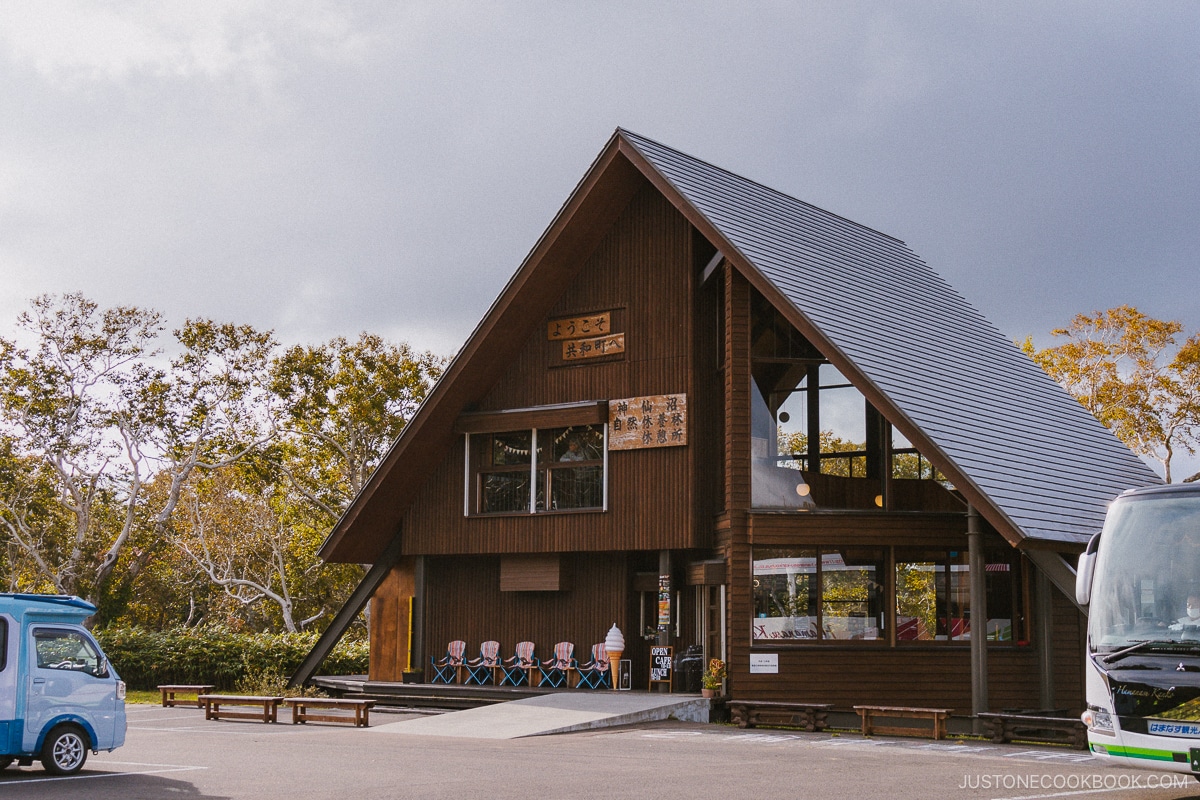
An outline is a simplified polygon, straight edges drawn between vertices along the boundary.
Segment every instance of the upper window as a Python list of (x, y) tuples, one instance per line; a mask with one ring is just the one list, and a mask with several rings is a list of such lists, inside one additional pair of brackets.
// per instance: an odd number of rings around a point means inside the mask
[(751, 449), (752, 507), (809, 511), (814, 510), (964, 511), (965, 505), (944, 478), (823, 355), (797, 332), (770, 303), (756, 293), (752, 307)]
[(468, 508), (468, 513), (489, 514), (532, 513), (604, 509), (606, 493), (606, 451), (605, 426), (597, 423), (563, 427), (476, 434), (469, 435), (468, 479), (475, 501)]
[(6, 618), (0, 617), (0, 672), (6, 668), (8, 645), (8, 627)]

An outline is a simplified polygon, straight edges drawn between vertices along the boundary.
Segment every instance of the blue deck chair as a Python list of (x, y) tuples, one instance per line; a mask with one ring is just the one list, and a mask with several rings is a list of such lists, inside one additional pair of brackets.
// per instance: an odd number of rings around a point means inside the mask
[(465, 662), (467, 676), (464, 682), (467, 685), (476, 684), (481, 686), (494, 681), (493, 674), (496, 668), (500, 667), (501, 659), (499, 655), (500, 645), (498, 641), (486, 641), (481, 644), (479, 657)]
[(500, 686), (510, 685), (515, 687), (529, 684), (529, 671), (537, 667), (537, 661), (534, 657), (535, 644), (527, 641), (518, 643), (515, 649), (514, 656), (502, 662), (498, 672), (501, 676)]
[(539, 685), (557, 688), (564, 686), (570, 686), (569, 676), (576, 670), (577, 662), (573, 657), (574, 645), (569, 642), (561, 642), (555, 645), (553, 659), (538, 662), (538, 669), (540, 677)]
[(585, 664), (578, 665), (577, 669), (578, 677), (577, 688), (588, 688), (592, 689), (611, 688), (609, 661), (604, 643), (600, 643), (592, 646), (592, 660)]
[(466, 647), (465, 641), (456, 640), (449, 643), (446, 653), (441, 659), (430, 657), (433, 673), (430, 683), (444, 683), (449, 684), (457, 682), (459, 669), (464, 666), (464, 655)]

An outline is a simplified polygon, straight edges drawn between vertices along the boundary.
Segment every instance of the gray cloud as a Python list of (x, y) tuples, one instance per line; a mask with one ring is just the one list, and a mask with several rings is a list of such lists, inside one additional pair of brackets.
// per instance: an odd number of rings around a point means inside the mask
[(1040, 337), (1076, 312), (1127, 303), (1200, 329), (1195, 297), (1200, 72), (1194, 39), (1200, 8), (1182, 4), (926, 4), (904, 10), (871, 3), (469, 3), (139, 4), (0, 2), (0, 318), (11, 320), (32, 294), (80, 289), (98, 301), (155, 306), (174, 321), (205, 315), (274, 328), (284, 341), (315, 341), (368, 329), (445, 352), (456, 349), (532, 245), (615, 127), (624, 126), (905, 240), (1008, 335)]

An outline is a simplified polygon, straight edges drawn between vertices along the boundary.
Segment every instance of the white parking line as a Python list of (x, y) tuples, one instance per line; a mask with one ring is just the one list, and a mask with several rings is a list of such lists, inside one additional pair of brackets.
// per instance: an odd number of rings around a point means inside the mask
[(134, 775), (145, 775), (202, 770), (209, 769), (205, 766), (174, 765), (164, 764), (147, 764), (136, 762), (107, 761), (101, 762), (107, 765), (124, 765), (150, 767), (150, 769), (82, 774), (68, 776), (37, 778), (8, 782), (4, 782), (14, 786), (47, 782), (72, 781)]
[[(134, 730), (154, 732), (182, 732), (217, 733), (221, 735), (238, 735), (255, 736), (264, 734), (262, 727), (254, 727), (241, 730), (223, 727), (219, 728), (215, 727), (212, 722), (191, 726), (139, 726), (129, 725), (127, 730)], [(303, 730), (296, 730), (301, 726), (282, 725), (276, 724), (271, 726), (275, 730), (270, 735), (292, 735), (303, 733)]]

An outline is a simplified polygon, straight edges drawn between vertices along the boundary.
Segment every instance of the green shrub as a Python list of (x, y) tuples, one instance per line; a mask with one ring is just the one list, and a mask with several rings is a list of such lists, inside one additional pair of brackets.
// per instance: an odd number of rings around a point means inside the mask
[[(222, 690), (234, 689), (240, 682), (257, 681), (268, 675), (288, 676), (297, 668), (317, 641), (317, 633), (238, 633), (220, 625), (152, 631), (135, 627), (112, 627), (94, 632), (118, 673), (131, 689), (151, 689), (160, 684), (212, 684)], [(320, 667), (319, 673), (333, 675), (365, 674), (368, 666), (369, 644), (364, 640), (344, 640), (337, 645)]]

